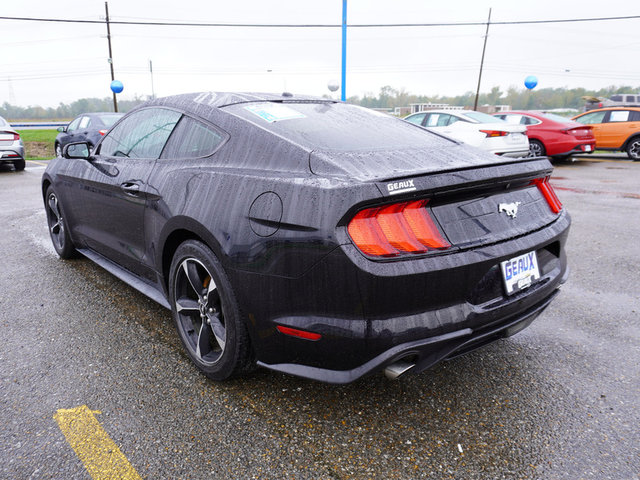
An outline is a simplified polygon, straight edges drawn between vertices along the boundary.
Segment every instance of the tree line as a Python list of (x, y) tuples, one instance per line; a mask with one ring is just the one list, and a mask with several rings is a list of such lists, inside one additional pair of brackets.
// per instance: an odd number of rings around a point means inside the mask
[[(478, 105), (492, 105), (505, 104), (514, 109), (539, 110), (562, 109), (582, 109), (584, 105), (583, 95), (607, 98), (614, 94), (635, 93), (640, 92), (640, 87), (622, 86), (613, 86), (597, 90), (587, 90), (583, 88), (543, 88), (530, 91), (513, 87), (508, 88), (506, 93), (501, 91), (499, 87), (494, 87), (487, 93), (480, 93)], [(61, 103), (56, 107), (29, 106), (25, 107), (17, 106), (4, 102), (0, 108), (0, 115), (6, 119), (45, 120), (67, 120), (86, 112), (113, 111), (112, 97), (103, 98), (82, 98), (69, 104)], [(390, 86), (383, 86), (377, 95), (372, 93), (348, 98), (347, 102), (371, 108), (392, 108), (406, 106), (412, 103), (444, 103), (457, 106), (474, 107), (475, 93), (470, 91), (458, 96), (434, 96), (410, 94), (403, 89), (396, 89)], [(118, 100), (118, 111), (127, 112), (144, 101), (143, 97), (137, 97), (132, 100)]]
[[(69, 120), (83, 113), (94, 112), (113, 112), (113, 101), (112, 97), (106, 97), (104, 98), (83, 98), (75, 101), (69, 104), (61, 103), (56, 107), (26, 106), (28, 107), (14, 106), (5, 101), (0, 108), (0, 116), (8, 120)], [(132, 100), (118, 100), (118, 112), (127, 112), (146, 99), (136, 97)]]
[[(583, 88), (545, 88), (530, 90), (509, 87), (506, 93), (501, 91), (499, 87), (493, 87), (490, 92), (479, 94), (478, 105), (510, 105), (513, 110), (529, 110), (573, 109), (582, 110), (585, 103), (583, 96), (592, 96), (606, 98), (618, 93), (640, 93), (640, 87), (622, 86), (612, 86), (598, 90), (587, 90)], [(356, 96), (348, 98), (348, 102), (371, 108), (391, 108), (410, 105), (412, 103), (444, 103), (457, 106), (473, 107), (475, 99), (475, 92), (470, 91), (458, 96), (431, 96), (410, 94), (403, 89), (396, 89), (389, 86), (383, 86), (378, 95), (368, 94), (362, 97)]]

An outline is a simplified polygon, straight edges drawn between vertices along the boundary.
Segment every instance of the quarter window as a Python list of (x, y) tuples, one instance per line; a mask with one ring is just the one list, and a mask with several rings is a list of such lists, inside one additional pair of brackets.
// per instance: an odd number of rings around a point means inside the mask
[(194, 158), (207, 156), (212, 154), (222, 142), (225, 137), (218, 132), (202, 123), (187, 116), (183, 116), (171, 135), (162, 153), (161, 158)]
[(629, 120), (629, 111), (611, 111), (610, 114), (609, 122), (624, 122)]
[(90, 117), (84, 116), (86, 117), (82, 117), (79, 125), (79, 129), (83, 129), (88, 128), (88, 127), (90, 124)]
[(99, 154), (104, 156), (153, 159), (158, 158), (181, 115), (179, 112), (163, 108), (148, 108), (133, 113), (124, 119), (110, 131), (101, 143)]

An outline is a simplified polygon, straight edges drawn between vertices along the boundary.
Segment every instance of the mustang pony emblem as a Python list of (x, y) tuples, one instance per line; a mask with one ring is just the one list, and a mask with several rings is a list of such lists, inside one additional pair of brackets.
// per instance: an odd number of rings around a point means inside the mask
[(499, 212), (504, 212), (509, 216), (513, 218), (516, 218), (518, 209), (518, 206), (522, 203), (520, 202), (515, 202), (511, 203), (502, 203), (498, 204)]

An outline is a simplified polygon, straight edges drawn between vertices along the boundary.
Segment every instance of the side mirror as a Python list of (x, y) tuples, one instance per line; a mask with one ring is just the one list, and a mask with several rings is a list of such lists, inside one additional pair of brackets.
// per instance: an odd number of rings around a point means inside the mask
[(57, 131), (61, 133), (65, 133), (67, 128), (66, 126), (61, 126), (57, 128)]
[(63, 157), (69, 159), (81, 159), (88, 160), (91, 158), (90, 153), (90, 145), (86, 142), (79, 142), (75, 143), (71, 143), (67, 145), (63, 149)]

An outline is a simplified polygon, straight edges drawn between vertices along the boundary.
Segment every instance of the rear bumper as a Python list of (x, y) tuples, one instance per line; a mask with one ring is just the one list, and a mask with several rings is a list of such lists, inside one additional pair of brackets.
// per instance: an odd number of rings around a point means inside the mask
[(258, 365), (267, 368), (289, 374), (320, 381), (337, 384), (344, 384), (352, 382), (368, 374), (382, 370), (400, 361), (412, 366), (406, 371), (416, 374), (425, 370), (443, 360), (452, 358), (469, 352), (505, 337), (514, 335), (530, 325), (546, 308), (560, 291), (556, 289), (545, 299), (526, 311), (513, 316), (497, 323), (473, 329), (469, 328), (460, 329), (449, 333), (405, 343), (392, 347), (363, 364), (350, 370), (333, 370), (290, 363), (269, 364), (258, 361)]
[(528, 148), (527, 150), (522, 150), (503, 152), (498, 151), (494, 152), (490, 152), (504, 157), (513, 158), (520, 158), (528, 156), (529, 152)]
[[(514, 333), (530, 324), (557, 295), (559, 286), (567, 279), (567, 264), (564, 248), (570, 223), (569, 217), (565, 212), (554, 224), (526, 236), (456, 254), (403, 262), (370, 262), (346, 246), (336, 250), (301, 278), (291, 280), (269, 277), (237, 279), (233, 284), (252, 285), (250, 290), (239, 289), (237, 293), (241, 304), (246, 305), (248, 324), (259, 365), (274, 370), (331, 383), (348, 383), (408, 357), (415, 365), (411, 370), (418, 373), (438, 362)], [(538, 281), (525, 290), (509, 296), (505, 294), (498, 262), (532, 250), (537, 250), (542, 276)], [(278, 325), (320, 334), (322, 339), (312, 341), (288, 336), (276, 331)]]
[(24, 160), (25, 153), (24, 148), (16, 148), (14, 149), (4, 148), (0, 150), (0, 162), (5, 162), (10, 163), (16, 160)]
[(592, 144), (588, 143), (584, 144), (581, 144), (574, 146), (567, 150), (566, 149), (560, 152), (555, 152), (549, 155), (550, 157), (561, 156), (565, 156), (573, 154), (582, 154), (587, 153), (591, 154), (594, 150), (594, 146), (595, 142)]

